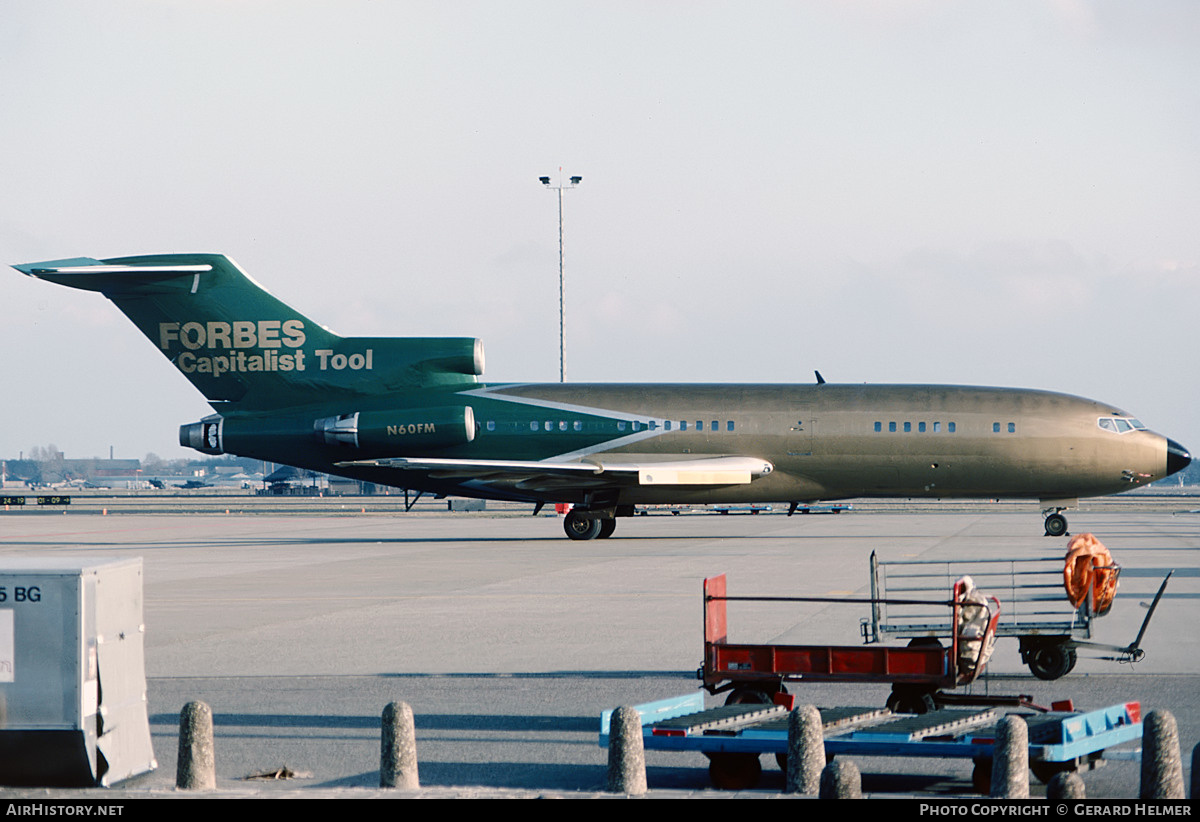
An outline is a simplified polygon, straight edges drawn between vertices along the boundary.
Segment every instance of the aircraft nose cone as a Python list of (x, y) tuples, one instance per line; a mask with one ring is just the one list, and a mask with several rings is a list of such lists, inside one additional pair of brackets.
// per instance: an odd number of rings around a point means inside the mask
[(1173, 440), (1167, 439), (1167, 475), (1172, 475), (1186, 468), (1190, 463), (1192, 458), (1189, 452), (1180, 444)]

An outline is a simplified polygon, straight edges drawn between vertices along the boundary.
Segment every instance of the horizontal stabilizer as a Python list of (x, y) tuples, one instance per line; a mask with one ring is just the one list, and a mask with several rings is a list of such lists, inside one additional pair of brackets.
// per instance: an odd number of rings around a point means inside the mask
[(180, 277), (196, 278), (214, 269), (210, 263), (175, 263), (157, 264), (153, 262), (127, 264), (116, 264), (92, 258), (72, 258), (68, 259), (13, 265), (15, 269), (33, 277), (80, 289), (105, 292), (146, 282), (155, 282)]

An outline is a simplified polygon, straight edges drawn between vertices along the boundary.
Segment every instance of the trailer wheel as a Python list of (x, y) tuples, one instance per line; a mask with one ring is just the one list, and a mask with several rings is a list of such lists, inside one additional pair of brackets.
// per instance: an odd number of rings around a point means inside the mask
[(706, 754), (710, 760), (709, 771), (710, 781), (713, 787), (724, 790), (748, 790), (757, 786), (761, 777), (762, 769), (758, 754), (735, 752), (718, 752)]
[(759, 687), (751, 686), (741, 686), (734, 688), (726, 700), (725, 705), (748, 704), (764, 704), (768, 705), (773, 704), (773, 700), (770, 694), (766, 691)]
[(1035, 677), (1044, 680), (1056, 680), (1067, 674), (1074, 666), (1077, 660), (1075, 650), (1060, 644), (1044, 644), (1033, 648), (1028, 652), (1026, 661), (1029, 668)]
[(1030, 768), (1036, 778), (1043, 784), (1048, 784), (1057, 774), (1075, 772), (1078, 768), (1078, 763), (1075, 759), (1063, 762), (1035, 761), (1030, 761)]
[(932, 693), (920, 686), (895, 684), (885, 704), (887, 708), (894, 713), (913, 714), (922, 714), (929, 713), (937, 708)]
[(993, 760), (989, 758), (978, 758), (974, 760), (974, 766), (972, 774), (972, 785), (975, 792), (985, 795), (990, 794), (991, 784), (991, 778), (993, 767)]

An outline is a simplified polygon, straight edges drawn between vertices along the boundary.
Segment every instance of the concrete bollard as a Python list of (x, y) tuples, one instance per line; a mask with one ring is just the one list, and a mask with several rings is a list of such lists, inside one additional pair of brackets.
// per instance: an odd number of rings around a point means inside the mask
[(794, 708), (789, 714), (788, 725), (788, 756), (785, 793), (817, 794), (820, 787), (822, 770), (826, 764), (823, 735), (823, 724), (818, 710), (812, 704)]
[(181, 712), (179, 733), (176, 788), (183, 790), (210, 790), (215, 788), (215, 763), (212, 712), (206, 703), (193, 701), (186, 704)]
[(854, 763), (848, 760), (837, 759), (822, 770), (820, 780), (819, 799), (862, 799), (860, 771)]
[(1138, 798), (1146, 800), (1184, 799), (1182, 764), (1177, 725), (1174, 716), (1166, 710), (1154, 710), (1144, 718), (1143, 730), (1140, 789)]
[(606, 788), (608, 792), (638, 795), (646, 793), (647, 789), (645, 758), (640, 714), (631, 706), (621, 706), (613, 712), (610, 720), (607, 781)]
[(1200, 742), (1192, 749), (1191, 765), (1190, 774), (1191, 772), (1190, 794), (1191, 800), (1196, 800), (1200, 795), (1200, 774), (1197, 770), (1197, 753), (1200, 752)]
[(1029, 797), (1028, 727), (1022, 718), (1010, 715), (1003, 718), (998, 725), (994, 746), (990, 798), (1024, 799)]
[(416, 789), (420, 787), (419, 781), (414, 719), (411, 707), (405, 702), (391, 702), (385, 708), (382, 715), (381, 755), (380, 766), (380, 786), (386, 788)]

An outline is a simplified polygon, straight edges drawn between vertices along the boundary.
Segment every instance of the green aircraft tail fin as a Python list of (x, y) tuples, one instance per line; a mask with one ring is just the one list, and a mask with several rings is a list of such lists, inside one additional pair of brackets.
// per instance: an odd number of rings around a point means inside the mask
[(483, 370), (481, 341), (470, 338), (342, 338), (314, 322), (269, 294), (226, 256), (213, 254), (175, 254), (105, 259), (77, 258), (13, 266), (27, 275), (72, 287), (100, 292), (113, 302), (215, 407), (235, 402), (240, 409), (267, 409), (314, 402), (339, 395), (369, 395), (435, 385), (474, 383)]

